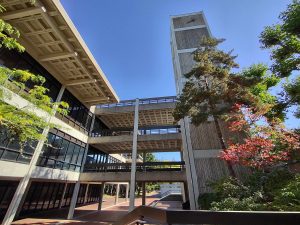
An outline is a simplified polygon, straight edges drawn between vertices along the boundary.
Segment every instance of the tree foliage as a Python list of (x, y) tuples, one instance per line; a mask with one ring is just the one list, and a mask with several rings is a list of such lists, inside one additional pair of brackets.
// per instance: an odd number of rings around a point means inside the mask
[[(60, 113), (66, 114), (68, 106), (67, 103), (61, 102), (55, 102), (47, 95), (48, 89), (43, 86), (45, 80), (42, 76), (34, 74), (26, 70), (12, 69), (0, 67), (0, 129), (0, 135), (6, 138), (8, 142), (19, 142), (21, 154), (23, 154), (24, 147), (30, 145), (32, 148), (35, 142), (46, 138), (42, 135), (42, 130), (47, 127), (52, 127), (55, 125), (49, 122), (49, 117), (45, 116), (44, 117), (38, 116), (35, 112), (37, 108), (42, 110), (51, 116), (56, 111)], [(18, 30), (5, 21), (0, 19), (0, 47), (17, 50), (21, 53), (25, 51), (24, 47), (19, 44), (16, 38), (19, 38), (20, 34)], [(21, 108), (17, 106), (8, 104), (7, 100), (11, 99), (13, 94), (7, 90), (11, 91), (26, 99), (29, 103), (25, 106)], [(1, 5), (1, 13), (5, 10)]]
[[(278, 24), (271, 26), (267, 26), (261, 34), (260, 39), (262, 44), (262, 48), (271, 50), (271, 58), (273, 62), (271, 68), (271, 69), (278, 77), (282, 78), (286, 78), (290, 77), (294, 73), (298, 73), (300, 69), (300, 0), (293, 0), (292, 4), (289, 4), (286, 10), (282, 12), (279, 16), (280, 21)], [(286, 111), (290, 107), (294, 105), (298, 107), (298, 109), (295, 115), (300, 119), (300, 110), (299, 106), (300, 102), (300, 90), (299, 86), (300, 82), (299, 74), (296, 74), (297, 78), (287, 82), (284, 87), (284, 92), (281, 93), (282, 97), (279, 99), (275, 108), (280, 111)]]
[(232, 142), (226, 150), (221, 153), (221, 158), (225, 160), (253, 168), (265, 170), (280, 164), (284, 163), (283, 165), (289, 163), (293, 163), (298, 160), (300, 153), (300, 135), (290, 130), (288, 130), (279, 122), (274, 120), (270, 123), (268, 123), (268, 119), (262, 114), (258, 113), (253, 113), (253, 110), (240, 106), (242, 105), (236, 105), (233, 109), (230, 116), (230, 123), (229, 130), (237, 132), (243, 132), (246, 136), (243, 143), (236, 143)]
[(297, 174), (293, 174), (285, 170), (279, 169), (281, 170), (276, 170), (269, 173), (255, 172), (244, 180), (240, 180), (230, 177), (219, 180), (210, 184), (211, 188), (213, 189), (213, 193), (202, 194), (199, 198), (199, 204), (202, 209), (206, 209), (219, 211), (236, 210), (245, 211), (243, 210), (252, 211), (263, 210), (267, 211), (271, 210), (272, 211), (300, 211), (300, 176)]

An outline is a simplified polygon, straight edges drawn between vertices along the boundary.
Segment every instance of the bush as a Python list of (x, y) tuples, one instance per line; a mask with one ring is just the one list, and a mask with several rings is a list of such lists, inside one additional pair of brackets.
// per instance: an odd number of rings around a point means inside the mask
[(213, 190), (213, 193), (206, 193), (199, 196), (199, 204), (202, 209), (219, 211), (236, 210), (244, 211), (267, 210), (277, 210), (300, 211), (300, 175), (296, 175), (289, 172), (285, 169), (279, 169), (271, 172), (270, 173), (256, 172), (251, 175), (243, 182), (231, 177), (225, 178), (210, 184)]

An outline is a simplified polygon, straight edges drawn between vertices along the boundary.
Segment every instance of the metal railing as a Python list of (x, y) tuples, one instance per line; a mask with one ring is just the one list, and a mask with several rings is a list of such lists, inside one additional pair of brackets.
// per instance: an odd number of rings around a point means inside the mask
[(166, 224), (170, 225), (175, 224), (201, 224), (224, 225), (299, 225), (300, 217), (300, 212), (283, 212), (249, 211), (217, 211), (195, 210), (185, 211), (187, 210), (170, 210), (162, 209), (146, 206), (139, 206), (116, 222), (112, 225), (148, 224)]
[[(139, 103), (140, 105), (151, 104), (168, 103), (176, 102), (176, 96), (169, 96), (165, 97), (149, 98), (142, 99), (139, 99)], [(121, 101), (118, 103), (113, 103), (97, 105), (97, 108), (108, 108), (119, 107), (134, 106), (135, 104), (135, 100), (123, 100), (125, 101)]]
[[(167, 134), (180, 133), (181, 131), (179, 126), (170, 126), (172, 127), (155, 128), (151, 128), (139, 129), (138, 131), (138, 135), (148, 135), (163, 134)], [(92, 132), (91, 135), (92, 137), (111, 136), (134, 135), (133, 134), (133, 130), (117, 130), (112, 129), (108, 130), (103, 130), (95, 132)]]
[(89, 127), (86, 127), (82, 125), (82, 124), (71, 117), (67, 115), (59, 114), (61, 113), (57, 113), (56, 112), (55, 117), (61, 120), (69, 125), (74, 128), (80, 131), (85, 134), (88, 134)]
[[(178, 162), (152, 162), (140, 163), (136, 163), (136, 171), (140, 172), (161, 171), (181, 171), (185, 168), (185, 164), (182, 160)], [(84, 172), (130, 172), (131, 170), (131, 163), (100, 163), (98, 164), (86, 164), (84, 167)]]

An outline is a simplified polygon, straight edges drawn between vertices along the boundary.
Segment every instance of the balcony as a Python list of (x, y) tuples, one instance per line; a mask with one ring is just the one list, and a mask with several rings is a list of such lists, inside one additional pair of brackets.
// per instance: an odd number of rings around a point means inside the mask
[[(155, 127), (139, 129), (138, 134), (137, 149), (141, 151), (143, 150), (160, 152), (159, 151), (181, 151), (181, 137), (180, 130), (179, 126), (163, 126), (161, 127)], [(104, 130), (97, 132), (93, 132), (91, 137), (89, 139), (89, 143), (95, 147), (103, 151), (110, 153), (129, 153), (132, 151), (133, 135), (133, 131), (129, 129), (125, 130), (118, 130)]]

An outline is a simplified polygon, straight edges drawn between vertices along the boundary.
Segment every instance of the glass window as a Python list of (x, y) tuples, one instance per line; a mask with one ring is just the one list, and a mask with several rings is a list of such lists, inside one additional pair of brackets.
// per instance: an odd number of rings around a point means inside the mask
[(71, 162), (72, 164), (76, 164), (77, 163), (77, 159), (80, 151), (80, 146), (79, 145), (75, 145), (75, 146), (72, 158)]
[(8, 151), (4, 151), (3, 156), (2, 154), (2, 159), (8, 160), (11, 161), (16, 161), (19, 155), (19, 153), (17, 152)]
[(61, 149), (58, 156), (58, 160), (59, 160), (63, 161), (65, 157), (66, 151), (67, 153), (68, 147), (70, 142), (64, 139), (62, 141)]
[(75, 144), (71, 142), (70, 142), (66, 156), (65, 161), (65, 162), (70, 163), (72, 159), (73, 151), (75, 147)]

